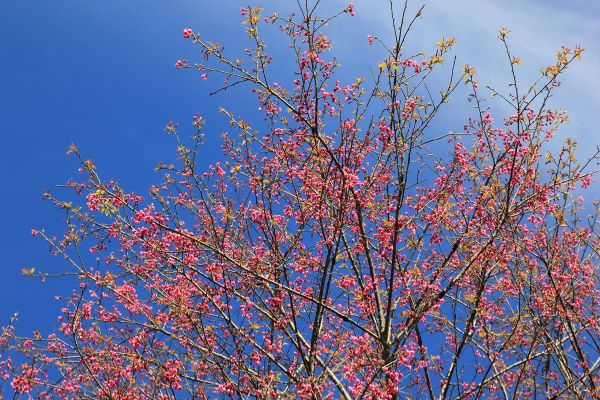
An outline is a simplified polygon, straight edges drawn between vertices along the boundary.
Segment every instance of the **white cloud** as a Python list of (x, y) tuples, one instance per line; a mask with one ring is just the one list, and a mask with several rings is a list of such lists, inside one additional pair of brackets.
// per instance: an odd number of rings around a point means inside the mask
[[(428, 49), (440, 38), (454, 36), (458, 42), (455, 49), (459, 66), (466, 63), (478, 68), (480, 82), (508, 91), (509, 67), (501, 42), (496, 38), (500, 27), (505, 26), (512, 30), (509, 39), (512, 52), (523, 60), (518, 69), (519, 86), (526, 88), (539, 74), (539, 69), (554, 62), (554, 53), (563, 45), (573, 48), (576, 44), (586, 48), (581, 62), (573, 64), (562, 78), (562, 86), (555, 94), (550, 106), (566, 109), (571, 117), (572, 123), (564, 129), (566, 135), (576, 138), (584, 148), (595, 147), (600, 141), (600, 137), (596, 131), (596, 118), (600, 101), (600, 46), (597, 40), (600, 36), (600, 7), (591, 2), (577, 1), (561, 3), (541, 0), (524, 1), (520, 0), (487, 1), (481, 0), (430, 0), (425, 2), (424, 16), (415, 27), (409, 46), (415, 49)], [(388, 0), (355, 0), (360, 25), (381, 30), (373, 33), (391, 38)], [(420, 3), (412, 0), (409, 7), (413, 15)], [(399, 12), (402, 1), (397, 1), (396, 8)]]

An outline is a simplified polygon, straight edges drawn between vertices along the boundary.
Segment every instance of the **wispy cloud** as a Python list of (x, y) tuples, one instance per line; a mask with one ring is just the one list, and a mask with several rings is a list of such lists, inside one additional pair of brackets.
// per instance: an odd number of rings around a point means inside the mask
[[(573, 65), (562, 78), (562, 86), (551, 101), (551, 106), (566, 109), (571, 117), (572, 123), (566, 129), (566, 134), (577, 139), (584, 148), (592, 147), (600, 142), (595, 119), (599, 112), (600, 94), (600, 44), (597, 40), (600, 36), (600, 3), (575, 0), (571, 2), (506, 0), (502, 1), (462, 0), (431, 0), (425, 2), (424, 20), (416, 27), (409, 46), (416, 49), (428, 49), (440, 38), (452, 36), (457, 38), (456, 54), (459, 65), (467, 63), (474, 66), (480, 71), (479, 78), (482, 83), (508, 91), (509, 69), (503, 47), (496, 37), (499, 29), (505, 27), (511, 28), (510, 41), (511, 51), (523, 60), (518, 69), (519, 84), (526, 88), (539, 74), (539, 68), (553, 63), (555, 52), (563, 45), (570, 47), (580, 45), (586, 49), (581, 62)], [(372, 33), (391, 39), (389, 8), (389, 2), (385, 0), (356, 0), (356, 7), (359, 13), (360, 24), (381, 31)], [(415, 1), (410, 3), (413, 13), (421, 3)], [(396, 1), (398, 7), (403, 2)]]

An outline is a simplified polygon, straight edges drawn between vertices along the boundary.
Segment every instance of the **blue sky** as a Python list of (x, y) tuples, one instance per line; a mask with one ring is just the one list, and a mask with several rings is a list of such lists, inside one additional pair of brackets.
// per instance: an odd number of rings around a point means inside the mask
[[(188, 26), (234, 51), (245, 47), (245, 35), (240, 25), (239, 8), (243, 4), (233, 1), (214, 2), (183, 0), (168, 2), (157, 0), (47, 0), (1, 0), (0, 5), (0, 48), (2, 55), (0, 74), (0, 258), (2, 277), (0, 284), (0, 326), (17, 310), (20, 314), (19, 331), (25, 333), (44, 326), (43, 332), (51, 331), (59, 305), (52, 296), (69, 292), (68, 282), (50, 281), (45, 284), (21, 276), (20, 268), (33, 267), (52, 274), (67, 269), (60, 259), (49, 256), (44, 243), (30, 236), (30, 228), (46, 228), (48, 232), (61, 233), (61, 213), (40, 199), (42, 192), (76, 175), (77, 162), (64, 154), (71, 142), (75, 142), (85, 156), (94, 159), (102, 176), (118, 179), (125, 188), (145, 194), (147, 187), (161, 178), (152, 171), (158, 162), (173, 160), (175, 144), (162, 130), (171, 119), (188, 128), (193, 114), (199, 111), (207, 121), (208, 142), (201, 161), (207, 164), (218, 159), (220, 133), (227, 128), (226, 120), (215, 111), (224, 104), (247, 116), (252, 115), (255, 104), (239, 100), (248, 93), (242, 89), (211, 98), (207, 94), (213, 83), (203, 83), (197, 73), (174, 69), (176, 59), (194, 60), (199, 57), (190, 43), (183, 40), (180, 31)], [(506, 26), (512, 30), (511, 44), (523, 63), (520, 69), (523, 85), (536, 75), (538, 67), (550, 64), (558, 47), (580, 45), (587, 49), (582, 61), (569, 70), (552, 105), (569, 110), (573, 122), (561, 134), (579, 139), (585, 150), (600, 142), (595, 126), (600, 96), (600, 46), (600, 3), (594, 1), (428, 0), (423, 21), (416, 27), (410, 47), (430, 50), (441, 37), (456, 36), (458, 65), (468, 63), (478, 68), (480, 82), (506, 89), (508, 70), (503, 50), (496, 37), (499, 27)], [(334, 48), (349, 76), (369, 76), (368, 68), (374, 66), (382, 52), (366, 45), (366, 34), (390, 37), (386, 0), (355, 0), (356, 18), (344, 17), (332, 29)], [(470, 111), (460, 94), (437, 127), (441, 131), (459, 130)], [(292, 6), (295, 1), (262, 1), (267, 9)], [(346, 2), (327, 0), (325, 9), (344, 8)]]

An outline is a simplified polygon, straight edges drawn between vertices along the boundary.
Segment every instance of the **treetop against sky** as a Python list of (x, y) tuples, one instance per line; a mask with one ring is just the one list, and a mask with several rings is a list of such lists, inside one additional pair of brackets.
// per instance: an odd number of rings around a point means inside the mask
[[(327, 2), (256, 4), (182, 2), (167, 8), (160, 2), (51, 3), (3, 2), (0, 11), (8, 16), (0, 41), (12, 60), (0, 66), (3, 126), (4, 227), (0, 248), (5, 270), (1, 293), (5, 329), (0, 339), (0, 395), (95, 398), (467, 398), (498, 397), (593, 398), (598, 395), (598, 243), (596, 219), (587, 219), (597, 198), (594, 115), (598, 102), (598, 7), (588, 2), (523, 2), (484, 3), (466, 0), (451, 3), (383, 1)], [(15, 310), (22, 314), (14, 326), (7, 323)]]

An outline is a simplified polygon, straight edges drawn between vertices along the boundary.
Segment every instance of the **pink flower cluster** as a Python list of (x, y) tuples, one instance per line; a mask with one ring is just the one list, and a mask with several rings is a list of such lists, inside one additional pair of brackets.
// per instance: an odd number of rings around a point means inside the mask
[(182, 32), (183, 36), (185, 39), (189, 39), (193, 34), (193, 32), (191, 28), (185, 28)]
[(355, 16), (354, 5), (353, 3), (350, 3), (346, 9), (344, 11), (348, 12), (351, 16)]
[(186, 68), (188, 67), (188, 63), (187, 60), (177, 60), (176, 64), (175, 62), (175, 67), (178, 69), (182, 68)]

